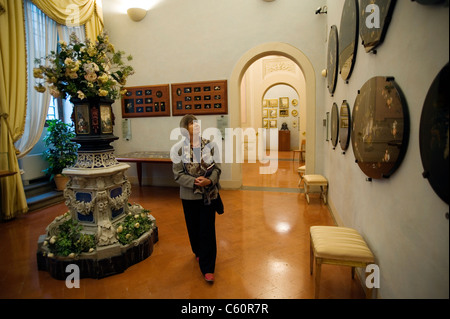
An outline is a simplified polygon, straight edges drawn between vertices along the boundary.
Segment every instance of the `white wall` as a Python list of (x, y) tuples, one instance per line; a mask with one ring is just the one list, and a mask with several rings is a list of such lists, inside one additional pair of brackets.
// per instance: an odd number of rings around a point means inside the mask
[[(380, 294), (382, 298), (449, 298), (449, 221), (443, 216), (450, 209), (434, 192), (426, 179), (421, 176), (423, 171), (419, 147), (419, 134), (420, 118), (425, 97), (434, 78), (440, 70), (449, 60), (449, 8), (424, 6), (412, 1), (397, 1), (392, 20), (385, 41), (378, 49), (376, 55), (366, 53), (359, 39), (355, 68), (347, 85), (339, 75), (335, 94), (332, 98), (327, 90), (323, 92), (328, 112), (335, 101), (339, 107), (344, 99), (348, 101), (352, 112), (357, 92), (367, 80), (375, 76), (393, 76), (406, 97), (410, 118), (410, 138), (406, 155), (400, 167), (389, 179), (366, 182), (366, 177), (355, 162), (352, 147), (343, 156), (339, 146), (333, 151), (331, 142), (327, 143), (323, 155), (325, 159), (324, 172), (330, 183), (329, 200), (334, 213), (341, 224), (358, 229), (367, 240), (369, 245), (375, 253), (381, 274)], [(328, 27), (334, 24), (339, 28), (344, 0), (328, 0)]]

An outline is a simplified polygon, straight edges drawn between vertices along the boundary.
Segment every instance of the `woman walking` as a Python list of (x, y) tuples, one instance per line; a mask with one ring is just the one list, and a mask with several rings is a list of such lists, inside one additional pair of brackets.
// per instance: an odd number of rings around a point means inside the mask
[(186, 136), (183, 147), (179, 150), (182, 160), (178, 163), (173, 163), (173, 171), (175, 180), (180, 186), (180, 197), (182, 202), (187, 229), (192, 250), (196, 257), (199, 263), (200, 269), (203, 274), (206, 281), (213, 282), (217, 249), (216, 245), (215, 218), (216, 206), (214, 205), (215, 201), (219, 196), (219, 182), (221, 171), (220, 163), (214, 163), (213, 156), (214, 149), (208, 141), (201, 138), (196, 117), (192, 115), (185, 115), (180, 122), (180, 127)]

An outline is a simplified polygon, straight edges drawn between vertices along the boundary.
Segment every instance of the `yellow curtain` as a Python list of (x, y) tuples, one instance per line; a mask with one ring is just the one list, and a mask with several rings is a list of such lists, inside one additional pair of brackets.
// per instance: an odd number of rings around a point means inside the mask
[(0, 160), (1, 168), (16, 172), (15, 175), (0, 178), (1, 200), (1, 219), (6, 220), (14, 218), (16, 215), (27, 212), (28, 208), (21, 178), (14, 143), (21, 137), (24, 129), (26, 112), (27, 76), (24, 16), (23, 1), (11, 0), (1, 0), (0, 28), (1, 32), (0, 43)]
[(101, 0), (61, 0), (57, 1), (53, 0), (32, 0), (33, 3), (43, 12), (49, 17), (59, 24), (70, 26), (76, 26), (85, 25), (86, 36), (92, 40), (96, 40), (97, 36), (103, 31), (103, 17), (101, 7)]

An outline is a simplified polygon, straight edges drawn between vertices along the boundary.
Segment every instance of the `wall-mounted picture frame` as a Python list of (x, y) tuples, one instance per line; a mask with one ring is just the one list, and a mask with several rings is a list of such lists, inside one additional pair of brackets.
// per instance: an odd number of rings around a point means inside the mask
[(268, 119), (264, 119), (263, 122), (263, 128), (268, 129), (269, 127), (269, 120)]
[(298, 115), (298, 111), (294, 109), (294, 111), (293, 109), (291, 113), (293, 117), (297, 117)]
[(269, 102), (268, 101), (267, 99), (263, 99), (262, 106), (264, 108), (268, 107)]
[(289, 109), (289, 98), (287, 97), (280, 97), (279, 100), (279, 108), (282, 109)]
[(293, 99), (292, 102), (291, 102), (294, 107), (298, 105), (298, 100), (297, 99)]
[(277, 118), (278, 116), (277, 117), (278, 110), (276, 109), (269, 109), (269, 117), (272, 118)]
[(122, 98), (122, 118), (154, 117), (170, 116), (170, 107), (169, 84), (163, 84), (161, 85), (154, 85), (130, 87), (125, 88), (127, 91)]
[(268, 107), (278, 107), (278, 99), (269, 99), (268, 102)]
[(171, 84), (172, 98), (172, 116), (180, 116), (188, 114), (200, 115), (223, 114), (228, 114), (227, 93), (227, 80), (217, 80), (215, 81), (211, 81), (191, 82)]
[(289, 110), (281, 109), (279, 111), (279, 116), (282, 117), (288, 117), (289, 115)]
[(264, 118), (268, 118), (268, 109), (263, 109), (262, 113), (262, 117)]
[(269, 123), (269, 128), (277, 128), (277, 120), (270, 120)]

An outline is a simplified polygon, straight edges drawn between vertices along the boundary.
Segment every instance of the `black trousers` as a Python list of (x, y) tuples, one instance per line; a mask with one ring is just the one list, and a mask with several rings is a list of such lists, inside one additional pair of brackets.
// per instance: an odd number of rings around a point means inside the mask
[(215, 211), (213, 207), (204, 205), (203, 200), (183, 200), (182, 201), (186, 224), (190, 242), (193, 253), (199, 258), (200, 269), (203, 274), (210, 273), (214, 273), (217, 252), (215, 226)]

